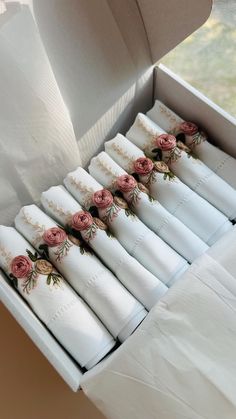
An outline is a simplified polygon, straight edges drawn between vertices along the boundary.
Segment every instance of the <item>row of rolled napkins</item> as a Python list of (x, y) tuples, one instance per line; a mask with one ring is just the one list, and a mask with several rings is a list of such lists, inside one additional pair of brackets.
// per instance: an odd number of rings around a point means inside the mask
[[(143, 151), (125, 137), (119, 133), (115, 138), (105, 143), (105, 150), (127, 173), (136, 175), (141, 183), (148, 187), (150, 194), (172, 214), (177, 218), (205, 242), (210, 245), (217, 241), (221, 236), (232, 228), (232, 225), (225, 215), (207, 201), (200, 196), (190, 188), (171, 172), (168, 166), (165, 162), (161, 161), (154, 162), (146, 156)], [(135, 126), (137, 122), (136, 117)]]
[(225, 181), (201, 161), (192, 154), (191, 150), (183, 143), (176, 140), (175, 136), (168, 134), (154, 122), (144, 114), (139, 113), (134, 123), (126, 135), (128, 139), (138, 146), (141, 150), (145, 151), (146, 155), (152, 157), (158, 161), (163, 161), (168, 164), (169, 169), (194, 191), (208, 201), (217, 208), (230, 219), (233, 220), (236, 218), (236, 191)]
[[(97, 217), (93, 217), (88, 211), (83, 210), (79, 203), (71, 196), (63, 186), (59, 185), (49, 189), (42, 194), (41, 201), (46, 212), (69, 231), (76, 237), (80, 240), (80, 235), (85, 241), (131, 293), (149, 310), (153, 307), (158, 300), (166, 293), (167, 287), (155, 276), (150, 272), (133, 257), (129, 254), (116, 238), (111, 233), (105, 223)], [(120, 299), (121, 309), (124, 304)], [(115, 288), (114, 291), (114, 298), (115, 296)]]
[(144, 308), (115, 277), (89, 249), (85, 249), (82, 243), (77, 243), (72, 236), (69, 237), (65, 230), (58, 226), (57, 223), (48, 216), (35, 205), (30, 205), (22, 208), (15, 219), (15, 224), (17, 229), (40, 253), (47, 254), (49, 259), (96, 314), (114, 337), (119, 339), (122, 342), (130, 335), (147, 313)]
[[(65, 184), (71, 195), (60, 185), (43, 192), (41, 200), (45, 210), (54, 220), (34, 205), (24, 206), (15, 219), (16, 228), (0, 226), (0, 266), (9, 276), (15, 286), (41, 320), (81, 366), (89, 369), (102, 359), (115, 345), (114, 337), (123, 342), (137, 327), (152, 307), (166, 292), (168, 287), (180, 278), (188, 267), (187, 261), (191, 262), (206, 251), (208, 247), (233, 226), (226, 218), (235, 219), (236, 202), (235, 191), (225, 182), (191, 154), (192, 149), (197, 150), (201, 159), (206, 151), (213, 156), (207, 160), (214, 171), (226, 178), (236, 161), (207, 142), (204, 134), (196, 131), (196, 126), (186, 123), (166, 108), (173, 122), (175, 116), (176, 124), (170, 128), (165, 112), (163, 118), (160, 109), (163, 104), (157, 102), (149, 114), (158, 122), (161, 128), (143, 114), (139, 114), (127, 135), (131, 141), (119, 134), (105, 145), (105, 151), (91, 160), (88, 174), (82, 167), (67, 175)], [(176, 134), (183, 133), (189, 148), (165, 132), (163, 128)], [(92, 248), (109, 269), (105, 267), (93, 253)], [(178, 179), (176, 173), (184, 182)]]
[(115, 342), (111, 335), (91, 310), (79, 297), (61, 275), (48, 260), (38, 254), (30, 244), (12, 227), (0, 226), (0, 267), (4, 270), (11, 280), (14, 285), (36, 314), (58, 340), (81, 366), (88, 369), (92, 367), (108, 353), (114, 347)]
[[(114, 235), (128, 252), (134, 257), (155, 276), (168, 286), (171, 286), (182, 274), (188, 267), (187, 261), (171, 248), (142, 222), (130, 209), (125, 201), (119, 197), (114, 197), (109, 190), (105, 189), (88, 173), (83, 168), (78, 168), (76, 171), (69, 173), (64, 181), (67, 188), (79, 203), (87, 209), (96, 208), (100, 219), (107, 224)], [(93, 158), (89, 169), (90, 171), (95, 161)], [(96, 172), (93, 172), (94, 177)]]
[(184, 135), (186, 145), (195, 153), (197, 157), (201, 160), (212, 170), (216, 173), (230, 185), (236, 189), (236, 179), (233, 175), (236, 170), (236, 160), (226, 153), (212, 144), (207, 140), (207, 136), (205, 132), (201, 131), (195, 123), (183, 120), (180, 116), (175, 113), (160, 101), (156, 100), (156, 101), (152, 109), (147, 113), (148, 117), (161, 127), (165, 131), (176, 136), (180, 134)]
[[(191, 262), (207, 250), (208, 246), (176, 217), (172, 215), (156, 200), (152, 198), (147, 189), (132, 176), (127, 174), (107, 153), (102, 152), (91, 160), (89, 168), (90, 173), (106, 188), (113, 192), (120, 191), (123, 196), (137, 216), (152, 230), (161, 238), (172, 247), (187, 260)], [(106, 147), (114, 143), (116, 139), (106, 143)], [(120, 157), (120, 150), (119, 146), (115, 149)], [(117, 139), (122, 141), (122, 136), (118, 134)], [(160, 255), (164, 258), (164, 254)]]

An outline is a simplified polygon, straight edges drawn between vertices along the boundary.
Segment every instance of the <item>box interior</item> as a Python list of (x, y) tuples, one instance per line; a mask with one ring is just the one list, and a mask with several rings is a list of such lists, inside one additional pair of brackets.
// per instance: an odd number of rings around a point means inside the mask
[[(143, 0), (105, 0), (98, 3), (81, 0), (78, 7), (77, 0), (59, 3), (55, 0), (43, 3), (39, 0), (34, 2), (34, 16), (39, 29), (41, 46), (45, 50), (62, 96), (69, 110), (82, 162), (85, 167), (92, 156), (102, 147), (104, 140), (111, 138), (119, 131), (125, 133), (139, 111), (146, 112), (152, 105), (154, 97), (158, 97), (183, 115), (188, 109), (189, 102), (195, 104), (192, 108), (196, 115), (201, 111), (204, 116), (204, 101), (195, 103), (194, 95), (184, 84), (178, 87), (179, 81), (161, 67), (157, 70), (152, 66), (156, 61), (201, 25), (210, 14), (212, 0), (180, 0), (177, 5), (175, 0), (165, 2), (154, 0), (147, 2)], [(13, 291), (3, 277), (0, 282), (0, 295), (3, 302), (45, 355), (74, 391), (78, 389), (82, 372), (39, 321), (17, 293)], [(29, 199), (37, 203), (42, 191), (52, 185), (51, 175), (48, 170), (48, 184), (38, 181), (37, 186), (31, 184), (30, 174), (25, 173), (25, 181), (28, 186), (28, 191), (18, 190), (18, 168), (17, 154), (26, 152), (16, 138), (12, 161), (15, 172), (9, 180), (9, 170), (5, 170), (3, 164), (3, 174), (13, 188), (17, 201), (14, 207), (14, 198), (1, 204), (2, 213), (11, 214), (11, 218), (1, 217), (0, 222), (11, 224), (14, 216), (22, 205), (30, 204)], [(29, 12), (23, 5), (13, 18), (23, 26), (25, 18), (29, 20)], [(231, 127), (233, 140), (233, 123), (216, 110), (210, 111), (215, 119)], [(69, 170), (75, 169), (75, 164), (71, 161), (71, 166), (58, 169), (56, 179), (59, 184)], [(235, 148), (229, 139), (225, 144), (223, 134), (218, 144), (224, 144), (226, 150), (236, 154)], [(175, 101), (175, 89), (181, 88), (181, 93), (185, 100), (181, 102), (181, 108)], [(39, 159), (43, 159), (49, 150), (42, 142)], [(16, 95), (16, 107), (25, 107)], [(28, 127), (28, 118), (21, 122)], [(27, 106), (33, 106), (29, 99)], [(42, 164), (42, 170), (47, 174)]]

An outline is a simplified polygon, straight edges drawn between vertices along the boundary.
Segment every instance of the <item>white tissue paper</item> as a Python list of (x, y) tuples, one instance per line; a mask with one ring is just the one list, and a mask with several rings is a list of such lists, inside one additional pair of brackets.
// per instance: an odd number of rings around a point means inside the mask
[[(153, 309), (133, 336), (128, 340), (110, 357), (84, 376), (81, 384), (84, 392), (103, 413), (111, 419), (154, 419), (158, 418), (165, 419), (236, 419), (236, 410), (235, 390), (236, 384), (236, 365), (235, 361), (236, 345), (235, 335), (236, 331), (236, 289), (235, 285), (236, 273), (235, 255), (232, 253), (229, 261), (224, 260), (224, 267), (218, 259), (225, 250), (225, 246), (235, 249), (236, 237), (235, 233), (229, 233), (219, 242), (217, 251), (210, 255), (215, 246), (196, 261), (178, 282)], [(231, 273), (228, 269), (229, 264)]]

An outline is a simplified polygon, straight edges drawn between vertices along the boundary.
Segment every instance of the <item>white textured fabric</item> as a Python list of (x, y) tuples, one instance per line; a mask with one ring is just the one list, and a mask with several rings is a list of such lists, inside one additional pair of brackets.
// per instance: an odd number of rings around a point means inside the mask
[[(173, 156), (173, 150), (169, 151), (162, 151), (162, 157), (174, 174), (178, 176), (181, 180), (193, 190), (208, 201), (226, 215), (231, 220), (235, 219), (236, 215), (236, 191), (226, 182), (222, 178), (216, 174), (200, 160), (192, 157), (185, 151), (178, 148), (174, 150), (178, 150), (178, 155)], [(142, 114), (138, 114), (137, 118), (127, 134), (127, 137), (139, 147), (151, 154), (151, 150), (156, 148), (155, 141), (157, 137), (166, 132), (146, 116)]]
[[(82, 253), (81, 247), (73, 244), (68, 238), (61, 245), (54, 247), (48, 247), (49, 255), (50, 259), (67, 280), (95, 312), (114, 337), (118, 337), (122, 341), (128, 337), (138, 325), (145, 316), (146, 312), (142, 305), (125, 289), (107, 268), (93, 255), (86, 253)], [(16, 228), (40, 251), (40, 245), (45, 244), (43, 238), (43, 234), (49, 229), (57, 226), (53, 220), (44, 213), (35, 205), (29, 205), (21, 209), (15, 220)]]
[[(96, 226), (96, 219), (92, 226), (94, 234), (89, 235), (92, 227), (80, 231), (82, 237), (113, 272), (123, 284), (149, 311), (153, 306), (167, 291), (167, 287), (157, 278), (146, 269), (134, 258), (129, 254), (114, 236), (108, 236), (107, 232), (103, 229), (99, 228), (99, 222)], [(46, 211), (56, 220), (65, 227), (71, 220), (73, 214), (80, 212), (82, 208), (78, 203), (67, 191), (62, 185), (51, 187), (48, 191), (44, 192), (41, 197), (41, 201)]]
[[(152, 196), (158, 200), (168, 211), (179, 219), (204, 241), (209, 245), (211, 245), (217, 241), (223, 234), (232, 228), (232, 224), (227, 220), (226, 216), (182, 182), (177, 176), (171, 180), (166, 179), (164, 174), (157, 171), (152, 175), (152, 181), (149, 183), (150, 177), (148, 176), (139, 176), (140, 181), (145, 185), (147, 183)], [(139, 114), (136, 119), (136, 124), (132, 129), (132, 136), (131, 134), (131, 130), (125, 135), (133, 142), (139, 140), (142, 144), (144, 132), (137, 124), (139, 120), (141, 125), (144, 116)], [(129, 149), (127, 148), (127, 156), (134, 161), (137, 157), (133, 158), (129, 150), (132, 147), (129, 144)], [(144, 153), (142, 155), (144, 158)]]
[(0, 182), (1, 196), (5, 196), (0, 205), (0, 219), (3, 224), (11, 223), (19, 209), (24, 205), (30, 202), (38, 202), (41, 192), (55, 182), (60, 182), (67, 172), (80, 164), (81, 160), (73, 128), (68, 111), (64, 103), (37, 28), (28, 7), (17, 2), (7, 4), (7, 12), (1, 15), (0, 30), (0, 120)]
[[(17, 288), (19, 292), (27, 302), (35, 313), (43, 322), (59, 341), (82, 367), (90, 368), (94, 365), (109, 352), (115, 343), (111, 336), (102, 324), (90, 309), (78, 296), (61, 276), (58, 277), (59, 283), (53, 285), (53, 277), (48, 285), (50, 277), (46, 272), (52, 273), (58, 275), (57, 271), (47, 263), (45, 272), (45, 264), (42, 268), (42, 258), (32, 262), (32, 272), (31, 279), (28, 275), (18, 279)], [(14, 228), (10, 227), (0, 226), (0, 266), (8, 276), (12, 273), (12, 262), (16, 256), (24, 256), (28, 258), (27, 249), (35, 256), (35, 251), (32, 247)]]
[[(139, 220), (136, 216), (127, 214), (126, 210), (117, 205), (113, 202), (112, 206), (116, 213), (114, 217), (107, 216), (109, 209), (98, 209), (99, 213), (99, 217), (107, 223), (114, 234), (127, 251), (133, 256), (144, 266), (164, 283), (169, 286), (173, 284), (182, 274), (188, 267), (187, 262), (164, 242)], [(87, 190), (93, 188), (95, 192), (103, 188), (97, 181), (95, 186), (93, 177), (88, 174), (80, 176), (83, 169), (79, 168), (74, 172), (70, 173), (67, 177), (65, 182), (70, 191), (80, 202), (83, 205), (87, 198)], [(96, 158), (93, 158), (89, 167), (90, 172), (95, 176), (97, 167), (100, 167), (100, 162), (104, 162), (103, 157), (107, 155), (104, 152), (99, 154)], [(84, 200), (80, 198), (83, 194), (83, 190), (85, 190)], [(78, 179), (78, 185), (75, 184)]]
[[(233, 187), (236, 188), (236, 177), (233, 175), (236, 171), (236, 159), (232, 157), (223, 151), (206, 140), (201, 141), (197, 144), (193, 141), (193, 137), (189, 135), (185, 135), (185, 140), (187, 145), (192, 148), (194, 152), (205, 164)], [(156, 101), (152, 109), (147, 113), (148, 117), (161, 127), (165, 131), (173, 133), (176, 135), (180, 133), (180, 124), (185, 121), (160, 101), (156, 100)], [(198, 133), (201, 135), (201, 132)]]
[[(236, 331), (236, 270), (235, 255), (229, 264), (234, 265), (234, 274), (230, 273), (219, 263), (206, 253), (193, 264), (183, 277), (152, 310), (134, 335), (111, 356), (85, 375), (82, 381), (83, 391), (108, 418), (113, 419), (154, 419), (158, 418), (165, 419), (235, 419), (236, 413), (235, 387), (236, 383), (236, 365), (235, 361), (236, 345), (235, 335)], [(229, 245), (235, 248), (236, 240), (229, 241)], [(226, 248), (221, 247), (221, 253)]]
[[(171, 214), (156, 200), (150, 198), (147, 193), (143, 192), (139, 186), (133, 200), (134, 192), (122, 192), (125, 199), (130, 205), (139, 218), (151, 229), (186, 259), (191, 262), (207, 250), (209, 246), (195, 234), (177, 218)], [(111, 170), (111, 176), (104, 178), (101, 173), (102, 179), (107, 180), (107, 183), (103, 182), (104, 188), (109, 188), (115, 181), (117, 177), (123, 175), (124, 171), (118, 164), (128, 169), (132, 174), (132, 164), (133, 158), (140, 153), (136, 153), (137, 147), (119, 133), (115, 138), (105, 143), (105, 150), (112, 158), (108, 159)]]
[[(236, 276), (235, 273), (236, 268), (235, 267), (236, 262), (235, 257), (236, 235), (236, 226), (234, 226), (234, 227), (230, 232), (225, 235), (213, 246), (208, 250), (208, 254), (222, 265), (232, 276)], [(225, 282), (224, 277), (222, 277), (221, 282), (224, 281), (224, 286), (226, 282), (226, 280)], [(236, 286), (236, 281), (235, 283), (235, 288)], [(235, 291), (235, 295), (236, 297), (236, 293)]]

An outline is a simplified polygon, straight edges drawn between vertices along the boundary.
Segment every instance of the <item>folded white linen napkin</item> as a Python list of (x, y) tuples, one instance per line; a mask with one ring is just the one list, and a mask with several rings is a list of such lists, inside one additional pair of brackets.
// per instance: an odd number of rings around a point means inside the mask
[(194, 191), (204, 198), (226, 215), (229, 219), (234, 220), (236, 217), (236, 192), (231, 186), (215, 173), (200, 160), (194, 156), (189, 148), (183, 143), (179, 141), (177, 142), (175, 137), (167, 133), (144, 114), (139, 113), (134, 123), (126, 135), (128, 138), (144, 151), (147, 156), (153, 156), (157, 160), (162, 160), (167, 163), (172, 172), (176, 175), (187, 185)]
[[(130, 174), (135, 174), (142, 183), (148, 187), (151, 195), (155, 198), (173, 215), (177, 218), (205, 242), (210, 246), (221, 237), (226, 232), (232, 228), (232, 225), (223, 214), (201, 197), (194, 192), (187, 186), (171, 173), (166, 163), (159, 161), (154, 164), (150, 159), (146, 158), (143, 152), (126, 138), (119, 133), (113, 140), (109, 141), (105, 144), (105, 149), (116, 161), (120, 166)], [(104, 181), (109, 177), (107, 173)], [(112, 183), (112, 176), (110, 180)]]
[[(117, 238), (129, 253), (133, 256), (144, 266), (164, 283), (168, 286), (172, 285), (182, 274), (188, 267), (187, 262), (149, 229), (138, 218), (129, 208), (126, 201), (118, 197), (113, 197), (110, 191), (103, 189), (101, 185), (86, 172), (82, 168), (78, 168), (77, 170), (68, 174), (65, 180), (66, 186), (75, 198), (84, 206), (88, 208), (94, 205), (98, 208), (99, 216), (106, 223)], [(89, 169), (95, 176), (96, 170), (96, 166), (100, 164), (100, 158), (97, 157), (92, 159)], [(104, 175), (108, 174), (108, 169)]]
[(196, 155), (201, 160), (211, 169), (227, 182), (234, 188), (236, 189), (236, 177), (233, 175), (236, 171), (236, 159), (226, 153), (208, 141), (206, 133), (200, 130), (198, 126), (194, 123), (185, 121), (160, 101), (156, 100), (156, 101), (153, 107), (147, 114), (147, 116), (167, 132), (174, 135), (183, 134), (185, 138), (186, 145), (192, 149)]
[(41, 257), (27, 241), (12, 227), (0, 226), (0, 266), (8, 276), (14, 286), (27, 302), (34, 312), (53, 334), (64, 347), (82, 367), (91, 368), (109, 352), (116, 343), (104, 326), (91, 310), (79, 297), (49, 261)]
[(74, 288), (94, 311), (114, 337), (118, 337), (120, 341), (124, 340), (130, 335), (143, 319), (147, 313), (143, 306), (129, 293), (107, 268), (98, 260), (96, 256), (90, 253), (84, 248), (82, 243), (76, 242), (73, 237), (67, 235), (64, 229), (58, 227), (56, 223), (35, 205), (30, 205), (22, 208), (15, 219), (15, 225), (19, 232), (24, 235), (38, 251), (46, 253), (57, 268)]
[(153, 307), (158, 300), (164, 295), (168, 288), (162, 282), (146, 269), (133, 257), (128, 253), (120, 243), (112, 234), (105, 223), (98, 218), (93, 216), (88, 212), (83, 210), (79, 203), (72, 197), (62, 185), (52, 187), (42, 193), (41, 200), (43, 206), (47, 213), (64, 226), (65, 230), (73, 234), (80, 239), (80, 235), (97, 254), (108, 267), (131, 293), (149, 310)]
[[(202, 240), (177, 218), (171, 214), (156, 200), (151, 196), (149, 191), (143, 184), (139, 182), (132, 176), (128, 174), (117, 164), (123, 157), (126, 161), (126, 152), (123, 148), (123, 144), (125, 139), (120, 133), (114, 139), (105, 143), (105, 149), (110, 156), (106, 156), (107, 162), (111, 170), (111, 176), (104, 178), (102, 168), (99, 173), (97, 169), (97, 180), (101, 182), (105, 188), (109, 189), (113, 192), (120, 191), (131, 208), (140, 219), (152, 230), (168, 244), (186, 259), (190, 262), (194, 260), (208, 249), (208, 245)], [(131, 148), (135, 147), (131, 142)]]

